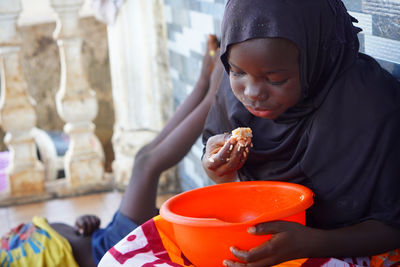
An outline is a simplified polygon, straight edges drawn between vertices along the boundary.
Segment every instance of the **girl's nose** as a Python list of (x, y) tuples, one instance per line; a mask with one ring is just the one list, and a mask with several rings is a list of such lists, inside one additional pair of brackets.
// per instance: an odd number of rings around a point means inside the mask
[(253, 101), (263, 101), (267, 100), (268, 96), (267, 88), (260, 82), (249, 82), (246, 87), (244, 91), (244, 95), (248, 98)]

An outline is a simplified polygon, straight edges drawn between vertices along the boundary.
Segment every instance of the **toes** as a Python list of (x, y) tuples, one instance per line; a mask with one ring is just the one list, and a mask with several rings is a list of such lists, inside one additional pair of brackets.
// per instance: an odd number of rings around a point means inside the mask
[(93, 231), (94, 231), (99, 228), (100, 224), (100, 220), (97, 216), (93, 215), (84, 215), (79, 217), (78, 217), (76, 221), (75, 226), (79, 234), (85, 235), (89, 235), (93, 233)]

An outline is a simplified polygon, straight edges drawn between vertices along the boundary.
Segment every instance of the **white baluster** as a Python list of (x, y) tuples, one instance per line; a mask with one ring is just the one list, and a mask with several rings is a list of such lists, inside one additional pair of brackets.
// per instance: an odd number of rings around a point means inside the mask
[(165, 23), (163, 17), (163, 8), (161, 0), (126, 0), (120, 9), (115, 23), (108, 26), (108, 39), (115, 117), (113, 144), (115, 159), (113, 163), (113, 172), (117, 183), (124, 186), (129, 180), (134, 158), (138, 150), (145, 144), (151, 141), (162, 127), (172, 110), (172, 86), (169, 77), (169, 68), (166, 45)]
[(98, 104), (95, 92), (90, 87), (82, 66), (81, 57), (82, 39), (80, 35), (78, 12), (83, 3), (83, 0), (51, 0), (51, 5), (58, 15), (57, 25), (54, 35), (59, 47), (61, 64), (61, 72), (60, 87), (56, 97), (57, 110), (60, 116), (66, 123), (64, 130), (70, 137), (70, 145), (65, 156), (65, 170), (66, 176), (69, 186), (74, 188), (78, 186), (98, 183), (103, 180), (104, 168), (104, 156), (102, 148), (98, 139), (94, 133), (95, 126), (92, 122), (96, 117), (98, 110)]
[(0, 0), (0, 29), (1, 89), (0, 111), (1, 121), (1, 126), (6, 133), (4, 140), (10, 151), (10, 163), (7, 171), (10, 189), (10, 193), (12, 197), (38, 195), (44, 193), (44, 168), (37, 156), (35, 143), (31, 132), (36, 124), (35, 102), (29, 96), (27, 90), (27, 85), (21, 69), (21, 63), (20, 42), (16, 24), (19, 15), (21, 11), (20, 1), (16, 0), (11, 1), (7, 0)]

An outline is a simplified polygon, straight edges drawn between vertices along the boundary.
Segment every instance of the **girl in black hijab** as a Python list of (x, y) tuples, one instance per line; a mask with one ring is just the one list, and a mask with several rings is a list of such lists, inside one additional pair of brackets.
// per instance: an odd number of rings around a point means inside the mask
[[(202, 162), (207, 173), (216, 183), (240, 180), (272, 180), (293, 182), (307, 186), (315, 192), (315, 204), (307, 212), (307, 226), (286, 222), (272, 222), (260, 224), (249, 230), (256, 234), (274, 234), (272, 239), (259, 247), (246, 252), (233, 247), (233, 254), (248, 265), (230, 261), (224, 262), (228, 266), (266, 266), (297, 258), (310, 257), (345, 257), (374, 255), (400, 247), (400, 84), (371, 57), (358, 52), (359, 45), (357, 35), (360, 29), (353, 26), (351, 17), (340, 0), (231, 0), (227, 3), (222, 24), (221, 58), (226, 70), (221, 86), (208, 116), (203, 134), (205, 152)], [(253, 146), (242, 146), (232, 141), (227, 142), (227, 133), (238, 127), (250, 127), (253, 131)]]

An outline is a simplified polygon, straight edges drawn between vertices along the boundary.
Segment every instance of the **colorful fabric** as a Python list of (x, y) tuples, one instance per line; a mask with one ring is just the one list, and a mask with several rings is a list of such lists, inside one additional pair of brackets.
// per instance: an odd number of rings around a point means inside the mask
[(30, 267), (34, 266), (71, 267), (78, 267), (78, 266), (73, 256), (72, 249), (68, 241), (60, 235), (50, 226), (45, 218), (35, 216), (30, 223), (20, 225), (13, 229), (1, 238), (0, 249), (0, 267)]
[[(122, 266), (147, 267), (160, 266), (187, 267), (194, 266), (183, 254), (176, 243), (171, 224), (159, 216), (156, 216), (139, 227), (130, 233), (107, 252), (101, 260), (98, 266), (101, 267)], [(280, 267), (344, 267), (370, 266), (379, 267), (400, 266), (400, 249), (372, 257), (338, 259), (334, 258), (319, 258), (299, 259), (276, 265)]]
[(91, 242), (92, 244), (92, 254), (94, 258), (96, 265), (106, 252), (118, 242), (133, 230), (139, 226), (129, 218), (118, 211), (114, 215), (112, 221), (108, 224), (106, 228), (97, 230), (93, 233)]

